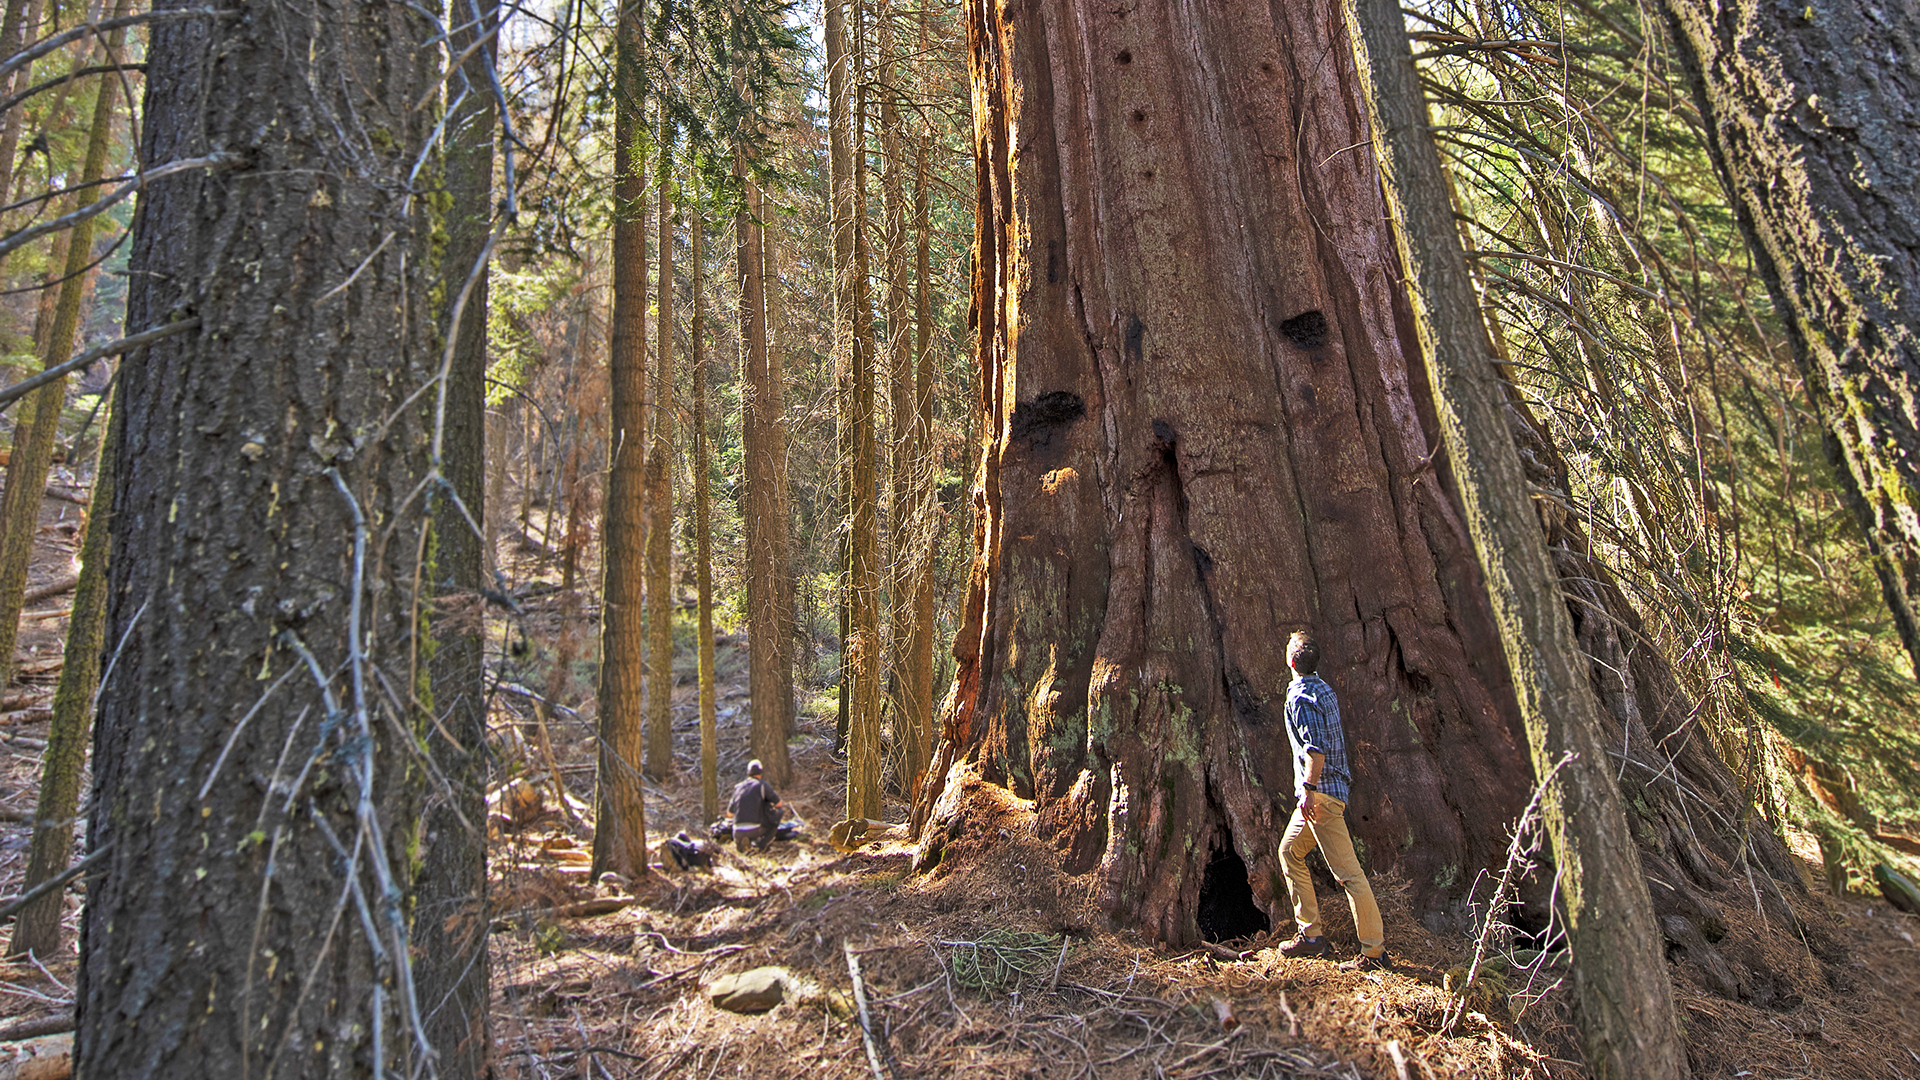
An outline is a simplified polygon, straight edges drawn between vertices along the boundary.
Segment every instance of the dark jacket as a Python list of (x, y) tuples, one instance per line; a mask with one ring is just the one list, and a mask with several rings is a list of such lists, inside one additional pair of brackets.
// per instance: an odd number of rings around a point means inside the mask
[(762, 825), (778, 819), (770, 810), (780, 800), (773, 788), (762, 779), (750, 776), (735, 786), (729, 804), (729, 811), (733, 814), (735, 825)]

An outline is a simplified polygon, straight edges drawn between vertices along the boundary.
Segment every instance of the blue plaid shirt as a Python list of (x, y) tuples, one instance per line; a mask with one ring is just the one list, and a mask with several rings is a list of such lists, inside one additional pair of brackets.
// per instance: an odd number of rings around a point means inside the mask
[(1296, 785), (1307, 777), (1310, 768), (1309, 751), (1321, 753), (1325, 759), (1317, 787), (1319, 792), (1344, 803), (1349, 800), (1349, 784), (1351, 780), (1337, 698), (1332, 688), (1315, 674), (1295, 676), (1289, 688), (1285, 706), (1287, 732), (1294, 756)]

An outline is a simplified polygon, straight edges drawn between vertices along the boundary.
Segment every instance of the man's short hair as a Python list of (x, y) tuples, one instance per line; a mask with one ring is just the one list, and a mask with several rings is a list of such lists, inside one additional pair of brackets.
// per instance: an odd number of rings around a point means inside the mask
[(748, 776), (757, 776), (763, 774), (763, 766), (761, 760), (754, 759), (749, 762), (747, 769)]
[(1316, 674), (1321, 654), (1319, 646), (1305, 631), (1296, 631), (1290, 637), (1287, 655), (1289, 665), (1295, 671), (1302, 674)]

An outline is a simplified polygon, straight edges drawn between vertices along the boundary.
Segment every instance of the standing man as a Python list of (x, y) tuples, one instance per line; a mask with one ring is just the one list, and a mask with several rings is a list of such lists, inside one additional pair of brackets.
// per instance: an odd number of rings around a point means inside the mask
[(1287, 957), (1325, 956), (1331, 948), (1320, 932), (1317, 898), (1305, 857), (1317, 846), (1348, 896), (1362, 953), (1341, 966), (1362, 972), (1392, 967), (1385, 951), (1382, 922), (1371, 888), (1356, 856), (1344, 817), (1351, 778), (1336, 694), (1319, 676), (1320, 647), (1304, 632), (1294, 632), (1288, 646), (1288, 661), (1293, 674), (1285, 705), (1286, 726), (1293, 754), (1298, 803), (1280, 846), (1298, 930), (1295, 937), (1278, 948)]
[(762, 779), (763, 767), (760, 760), (749, 761), (747, 778), (735, 786), (730, 799), (729, 810), (733, 818), (733, 836), (738, 851), (746, 852), (750, 843), (759, 850), (765, 851), (773, 839), (777, 825), (783, 816), (781, 801), (773, 788)]

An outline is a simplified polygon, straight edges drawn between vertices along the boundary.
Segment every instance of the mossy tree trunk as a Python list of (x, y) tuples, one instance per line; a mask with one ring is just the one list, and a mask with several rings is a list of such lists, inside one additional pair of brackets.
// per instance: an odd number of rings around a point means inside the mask
[[(57, 445), (60, 420), (66, 406), (66, 378), (62, 376), (37, 390), (30, 398), (31, 420), (17, 428), (13, 450), (7, 465), (4, 497), (0, 497), (0, 688), (10, 682), (27, 577), (47, 480)], [(52, 264), (60, 269), (51, 320), (38, 342), (47, 368), (64, 363), (71, 355), (89, 285), (96, 217), (80, 221), (59, 241)], [(93, 185), (103, 176), (110, 145), (120, 82), (111, 75), (95, 78), (96, 94), (84, 159), (72, 183), (78, 190), (68, 198), (68, 211), (84, 206)], [(105, 55), (119, 57), (125, 31), (110, 31)], [(112, 9), (116, 15), (124, 15), (130, 5), (123, 0)]]
[(1914, 168), (1913, 147), (1920, 138), (1920, 95), (1915, 86), (1920, 30), (1909, 9), (1857, 2), (1805, 5), (1665, 0), (1680, 58), (1690, 73), (1711, 149), (1758, 268), (1787, 324), (1792, 349), (1825, 425), (1828, 448), (1843, 493), (1863, 528), (1896, 627), (1920, 676), (1920, 232), (1920, 173)]
[(1400, 7), (1394, 0), (1347, 0), (1344, 6), (1390, 208), (1451, 468), (1482, 568), (1530, 745), (1534, 775), (1544, 778), (1543, 820), (1560, 876), (1580, 1026), (1588, 1063), (1599, 1078), (1678, 1078), (1687, 1072), (1657, 923), (1606, 743), (1600, 705), (1588, 686), (1589, 675), (1509, 425), (1509, 410), (1459, 238), (1448, 181), (1428, 131), (1429, 120)]
[[(45, 750), (27, 869), (20, 891), (22, 895), (65, 871), (71, 858), (80, 785), (93, 718), (93, 699), (98, 686), (106, 611), (106, 565), (118, 435), (114, 415), (110, 415), (96, 468), (62, 666)], [(65, 891), (49, 893), (20, 911), (5, 955), (53, 958), (59, 946), (65, 905)]]
[(415, 904), (420, 994), (428, 1006), (427, 1030), (443, 1080), (474, 1080), (485, 1076), (491, 1055), (487, 934), (485, 790), (487, 780), (484, 628), (489, 506), (485, 399), (488, 351), (490, 233), (493, 225), (496, 109), (491, 84), (498, 42), (484, 38), (498, 25), (498, 0), (452, 0), (451, 47), (467, 59), (450, 78), (443, 166), (448, 203), (443, 226), (447, 239), (438, 271), (436, 326), (451, 338), (437, 464), (452, 491), (433, 494), (431, 582), (441, 599), (434, 613), (430, 703), (438, 720), (426, 738), (427, 749), (448, 786), (429, 799), (423, 822), (425, 841)]

